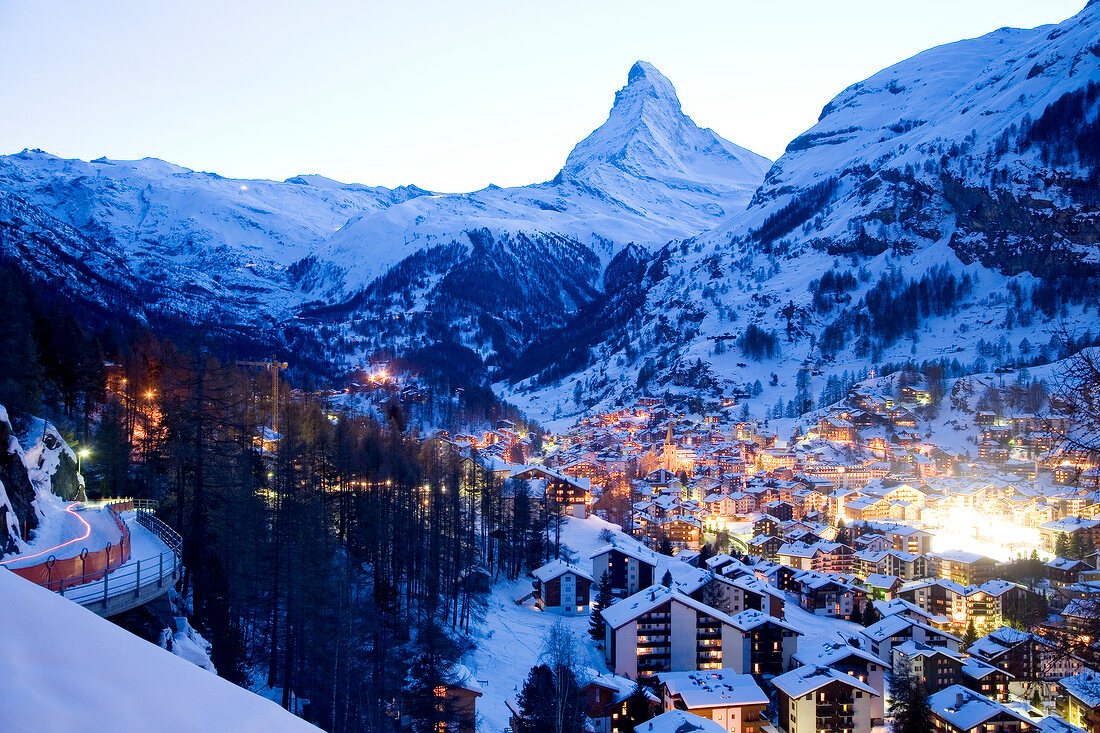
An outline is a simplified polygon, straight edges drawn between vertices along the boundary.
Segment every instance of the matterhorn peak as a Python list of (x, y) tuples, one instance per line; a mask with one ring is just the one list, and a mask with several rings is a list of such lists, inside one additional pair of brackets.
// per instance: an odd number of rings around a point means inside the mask
[(574, 148), (557, 180), (574, 180), (609, 190), (616, 188), (609, 179), (623, 176), (650, 181), (659, 180), (681, 188), (685, 185), (756, 185), (770, 165), (769, 161), (723, 139), (710, 130), (699, 127), (683, 112), (673, 84), (649, 62), (637, 61), (630, 69), (626, 85), (616, 92), (614, 102), (607, 121)]
[(643, 61), (637, 61), (629, 71), (627, 85), (617, 92), (613, 109), (618, 108), (635, 100), (645, 103), (661, 103), (666, 105), (676, 112), (681, 112), (680, 102), (672, 83), (650, 63)]

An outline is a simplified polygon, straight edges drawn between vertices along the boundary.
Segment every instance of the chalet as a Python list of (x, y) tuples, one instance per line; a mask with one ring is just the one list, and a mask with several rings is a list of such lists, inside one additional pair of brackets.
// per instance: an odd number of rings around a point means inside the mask
[(778, 675), (788, 667), (797, 645), (797, 638), (802, 634), (785, 622), (768, 614), (755, 610), (746, 610), (731, 618), (739, 636), (725, 642), (723, 650), (723, 666), (743, 674), (751, 674), (761, 680), (766, 675)]
[(725, 728), (711, 719), (681, 710), (672, 710), (660, 714), (634, 728), (634, 733), (728, 733)]
[(631, 595), (655, 583), (654, 575), (660, 556), (653, 551), (630, 544), (619, 545), (609, 544), (598, 548), (589, 555), (593, 565), (591, 576), (598, 583), (604, 573), (610, 573), (612, 588), (625, 595)]
[[(471, 671), (463, 665), (455, 665), (445, 671), (443, 675), (444, 684), (434, 690), (437, 699), (436, 708), (441, 713), (448, 709), (454, 716), (454, 721), (445, 729), (456, 733), (475, 733), (477, 720), (476, 707), (476, 700), (484, 694), (479, 683), (474, 679)], [(413, 720), (407, 717), (400, 720), (401, 729), (411, 729)]]
[(1034, 634), (1024, 632), (1004, 626), (977, 640), (967, 649), (968, 653), (1009, 673), (1014, 679), (1027, 682), (1035, 680), (1052, 681), (1078, 673), (1085, 668), (1082, 662), (1055, 649), (1050, 642)]
[(919, 621), (899, 615), (893, 615), (884, 618), (863, 630), (862, 634), (868, 640), (868, 647), (873, 654), (884, 661), (892, 660), (893, 648), (908, 641), (916, 641), (929, 646), (942, 646), (954, 651), (959, 651), (960, 639)]
[(966, 588), (953, 580), (934, 579), (907, 583), (898, 591), (897, 596), (913, 604), (933, 616), (942, 617), (949, 619), (954, 615), (961, 613), (965, 603)]
[(901, 579), (894, 575), (876, 574), (870, 574), (864, 579), (864, 584), (868, 591), (868, 596), (873, 600), (891, 600), (894, 596), (901, 586)]
[[(629, 733), (630, 729), (622, 725), (627, 721), (626, 712), (627, 700), (638, 687), (636, 682), (626, 677), (598, 671), (588, 668), (582, 668), (578, 673), (578, 680), (585, 703), (585, 712), (593, 726), (592, 733)], [(642, 690), (650, 704), (650, 713), (659, 710), (660, 700), (648, 687), (642, 686)], [(513, 716), (513, 731), (523, 733), (522, 721)]]
[(770, 700), (751, 675), (738, 674), (729, 669), (718, 669), (705, 671), (661, 673), (658, 678), (663, 711), (685, 711), (713, 721), (728, 733), (760, 733), (762, 725), (761, 715)]
[(723, 667), (723, 650), (740, 648), (742, 634), (733, 618), (674, 589), (656, 584), (614, 604), (602, 612), (605, 628), (605, 654), (609, 665), (615, 673), (638, 679), (651, 677), (662, 672), (719, 669)]
[(858, 437), (854, 424), (849, 420), (836, 414), (835, 416), (823, 417), (818, 420), (817, 429), (818, 434), (829, 440), (837, 442), (851, 443), (856, 441)]
[(578, 567), (560, 560), (555, 560), (533, 571), (536, 603), (540, 609), (567, 614), (587, 613), (589, 609), (591, 587), (593, 579), (589, 573)]
[(692, 516), (683, 515), (669, 517), (646, 523), (646, 538), (655, 545), (667, 540), (673, 548), (685, 548), (691, 550), (699, 550), (703, 525), (700, 520)]
[(711, 575), (697, 592), (690, 594), (695, 598), (732, 616), (746, 610), (758, 610), (780, 618), (783, 614), (784, 600), (781, 592), (752, 576), (743, 576), (732, 578), (719, 575)]
[(1095, 598), (1087, 599), (1072, 599), (1060, 613), (1065, 620), (1067, 631), (1077, 637), (1094, 637), (1100, 624), (1100, 609)]
[(707, 569), (715, 573), (724, 574), (724, 568), (732, 566), (739, 566), (744, 567), (739, 560), (725, 553), (720, 553), (706, 559), (704, 563)]
[(797, 571), (788, 566), (768, 561), (758, 561), (754, 568), (754, 573), (757, 578), (767, 583), (783, 593), (798, 592), (799, 586), (796, 577), (801, 575), (802, 571)]
[(769, 536), (778, 536), (780, 523), (782, 521), (771, 515), (764, 515), (753, 523), (753, 532), (754, 536), (766, 535)]
[(929, 694), (934, 693), (951, 686), (961, 684), (981, 694), (1004, 701), (1008, 701), (1008, 673), (980, 660), (943, 647), (932, 647), (919, 642), (907, 641), (894, 647), (893, 653), (894, 667), (900, 664), (906, 665), (912, 674), (920, 678)]
[(786, 544), (783, 539), (777, 536), (763, 535), (757, 535), (747, 542), (748, 555), (773, 559), (777, 558), (779, 550)]
[(872, 712), (881, 696), (869, 685), (848, 674), (823, 666), (803, 666), (774, 678), (771, 682), (778, 692), (777, 727), (784, 733), (817, 733), (821, 731), (867, 731), (871, 729)]
[(882, 661), (865, 651), (846, 643), (839, 642), (827, 643), (798, 651), (794, 656), (794, 661), (802, 665), (827, 667), (852, 676), (873, 688), (879, 697), (872, 701), (871, 718), (872, 725), (880, 725), (884, 717), (883, 697), (885, 689), (885, 674), (886, 666)]
[(979, 554), (957, 550), (932, 553), (931, 558), (931, 572), (936, 577), (953, 581), (962, 585), (979, 585), (995, 577), (997, 570), (997, 561)]
[(1076, 537), (1085, 544), (1091, 543), (1091, 547), (1100, 547), (1100, 519), (1085, 519), (1079, 516), (1070, 516), (1062, 519), (1045, 522), (1039, 525), (1040, 537), (1043, 548), (1050, 552), (1055, 552), (1059, 535), (1064, 535), (1069, 539)]
[(540, 480), (545, 482), (544, 494), (548, 507), (559, 507), (571, 516), (582, 518), (586, 516), (592, 500), (590, 479), (570, 476), (541, 466), (533, 466), (517, 465), (511, 472), (510, 478), (529, 481)]
[(800, 606), (815, 615), (844, 619), (850, 619), (857, 604), (863, 605), (866, 597), (865, 590), (839, 580), (838, 576), (810, 571), (804, 571), (794, 577), (797, 587), (797, 593)]
[(1039, 727), (1037, 723), (1015, 710), (959, 685), (951, 685), (929, 696), (928, 702), (932, 710), (933, 730), (939, 733), (985, 733), (992, 730), (1001, 733), (1038, 733)]
[(1066, 695), (1066, 720), (1090, 733), (1100, 733), (1100, 674), (1090, 670), (1059, 680), (1059, 685)]
[(782, 522), (789, 521), (794, 518), (794, 506), (788, 501), (779, 500), (765, 503), (761, 508), (766, 514), (774, 517)]

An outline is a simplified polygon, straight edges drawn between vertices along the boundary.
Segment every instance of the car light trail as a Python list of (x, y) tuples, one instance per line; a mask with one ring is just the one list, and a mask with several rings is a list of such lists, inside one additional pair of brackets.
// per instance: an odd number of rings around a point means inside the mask
[(33, 554), (25, 555), (19, 555), (8, 560), (0, 561), (0, 565), (5, 565), (12, 562), (29, 559), (50, 553), (58, 549), (85, 539), (90, 535), (91, 529), (90, 524), (82, 517), (75, 513), (74, 509), (78, 506), (82, 506), (83, 502), (75, 502), (65, 509), (66, 511), (83, 523), (85, 528), (84, 532), (81, 536)]

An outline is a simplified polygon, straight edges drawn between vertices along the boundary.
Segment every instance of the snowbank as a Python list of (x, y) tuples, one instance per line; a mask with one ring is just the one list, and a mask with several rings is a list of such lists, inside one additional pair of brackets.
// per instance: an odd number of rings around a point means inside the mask
[(0, 569), (0, 647), (3, 651), (5, 679), (0, 689), (0, 729), (14, 733), (81, 730), (118, 733), (155, 730), (170, 733), (174, 731), (317, 731), (314, 727), (277, 706), (131, 634), (75, 604)]

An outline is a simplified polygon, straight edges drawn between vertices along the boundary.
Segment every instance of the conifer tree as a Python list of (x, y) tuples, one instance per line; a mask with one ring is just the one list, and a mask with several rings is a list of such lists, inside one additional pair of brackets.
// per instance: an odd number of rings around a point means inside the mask
[(644, 687), (637, 683), (635, 688), (625, 702), (625, 713), (626, 722), (622, 730), (633, 730), (653, 717), (653, 703)]
[(524, 723), (524, 733), (554, 733), (553, 718), (555, 687), (554, 675), (548, 665), (538, 665), (532, 668), (517, 699), (520, 715)]
[(977, 641), (978, 637), (976, 627), (973, 619), (971, 618), (966, 628), (963, 640), (963, 645), (964, 651)]
[(593, 639), (601, 642), (604, 637), (604, 625), (602, 612), (614, 602), (612, 582), (610, 572), (604, 572), (600, 578), (598, 586), (596, 599), (591, 612), (589, 632)]

